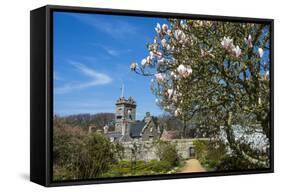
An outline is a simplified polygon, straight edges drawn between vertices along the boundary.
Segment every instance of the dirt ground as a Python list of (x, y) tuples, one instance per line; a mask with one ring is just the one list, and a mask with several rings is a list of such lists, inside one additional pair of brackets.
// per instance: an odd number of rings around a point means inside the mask
[(182, 168), (180, 172), (183, 173), (198, 172), (205, 172), (206, 170), (200, 163), (197, 159), (190, 159), (185, 161), (185, 166), (183, 167)]

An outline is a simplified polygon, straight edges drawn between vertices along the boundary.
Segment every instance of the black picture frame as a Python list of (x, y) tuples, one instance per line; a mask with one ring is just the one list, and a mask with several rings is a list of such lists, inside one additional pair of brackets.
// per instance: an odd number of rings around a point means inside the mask
[[(157, 12), (130, 10), (106, 9), (83, 7), (60, 6), (52, 5), (46, 5), (46, 6), (30, 11), (30, 73), (31, 71), (30, 82), (31, 87), (30, 94), (30, 180), (38, 184), (49, 187), (56, 186), (90, 184), (124, 182), (157, 180), (203, 177), (247, 174), (270, 173), (274, 172), (274, 92), (274, 19), (265, 19), (238, 17), (188, 14), (180, 13)], [(220, 21), (265, 23), (270, 25), (270, 79), (270, 133), (270, 168), (266, 169), (239, 171), (209, 172), (199, 173), (163, 175), (151, 176), (140, 176), (96, 179), (54, 182), (52, 179), (52, 136), (53, 100), (53, 36), (52, 32), (53, 26), (53, 20), (52, 13), (55, 11), (104, 14), (117, 15), (139, 16), (150, 17), (170, 17), (194, 19), (204, 19)]]

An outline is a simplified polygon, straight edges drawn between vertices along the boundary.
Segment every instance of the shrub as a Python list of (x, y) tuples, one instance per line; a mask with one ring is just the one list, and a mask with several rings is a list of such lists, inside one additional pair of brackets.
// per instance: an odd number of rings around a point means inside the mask
[(203, 166), (209, 170), (214, 170), (221, 162), (221, 161), (225, 156), (226, 152), (225, 145), (224, 145), (218, 141), (195, 140), (194, 142), (193, 140), (193, 146), (194, 144), (196, 154), (196, 158), (201, 162)]
[(172, 166), (170, 162), (166, 161), (151, 160), (150, 162), (149, 160), (149, 169), (154, 172), (159, 174), (160, 173), (165, 173), (172, 169)]
[[(97, 133), (91, 133), (78, 136), (60, 135), (54, 136), (54, 151), (56, 161), (54, 161), (54, 175), (57, 179), (61, 178), (74, 179), (86, 179), (98, 177), (109, 170), (110, 166), (114, 163), (121, 158), (123, 149), (121, 144), (117, 143), (111, 143), (104, 135)], [(63, 172), (68, 175), (63, 175), (58, 172), (57, 169), (68, 170)]]
[(160, 140), (155, 143), (156, 147), (156, 153), (160, 161), (165, 161), (171, 164), (171, 166), (177, 166), (180, 160), (180, 155), (179, 157), (178, 152), (176, 148), (176, 145), (171, 143), (172, 142), (166, 141), (164, 141)]

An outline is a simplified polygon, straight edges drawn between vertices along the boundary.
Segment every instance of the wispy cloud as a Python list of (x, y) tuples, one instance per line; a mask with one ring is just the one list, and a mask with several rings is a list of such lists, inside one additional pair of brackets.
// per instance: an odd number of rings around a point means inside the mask
[(113, 57), (117, 57), (123, 54), (127, 54), (133, 51), (130, 49), (123, 49), (117, 48), (110, 46), (102, 44), (96, 43), (91, 44), (97, 48), (97, 49), (101, 49), (102, 50), (108, 55)]
[(81, 14), (73, 14), (73, 17), (80, 21), (97, 29), (107, 34), (116, 39), (124, 39), (128, 37), (129, 36), (135, 35), (137, 34), (137, 30), (136, 26), (132, 25), (128, 22), (120, 20), (112, 22), (107, 19), (105, 19), (93, 17), (93, 15)]
[(69, 61), (70, 64), (81, 74), (85, 76), (89, 77), (89, 80), (84, 82), (77, 82), (67, 83), (63, 85), (60, 87), (55, 88), (55, 92), (56, 94), (60, 94), (67, 93), (71, 91), (84, 89), (95, 86), (108, 84), (112, 82), (112, 78), (107, 75), (103, 73), (98, 72), (91, 68), (90, 68), (83, 64), (79, 62), (75, 61)]

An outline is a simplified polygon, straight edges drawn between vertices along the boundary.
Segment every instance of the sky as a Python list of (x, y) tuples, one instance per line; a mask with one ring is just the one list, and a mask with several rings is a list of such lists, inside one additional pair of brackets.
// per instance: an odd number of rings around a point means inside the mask
[(54, 114), (64, 116), (74, 114), (88, 113), (92, 114), (104, 112), (115, 113), (115, 101), (120, 97), (122, 84), (124, 84), (124, 95), (126, 98), (130, 96), (134, 97), (137, 103), (137, 119), (142, 119), (148, 110), (152, 115), (159, 115), (163, 113), (155, 103), (155, 97), (150, 90), (150, 82), (151, 78), (138, 75), (131, 71), (129, 67), (132, 62), (140, 62), (142, 58), (148, 55), (146, 47), (146, 43), (152, 41), (156, 33), (154, 29), (157, 23), (163, 24), (167, 21), (162, 18), (155, 18), (124, 16), (120, 16), (63, 12), (54, 12), (54, 25), (53, 29), (54, 45)]

